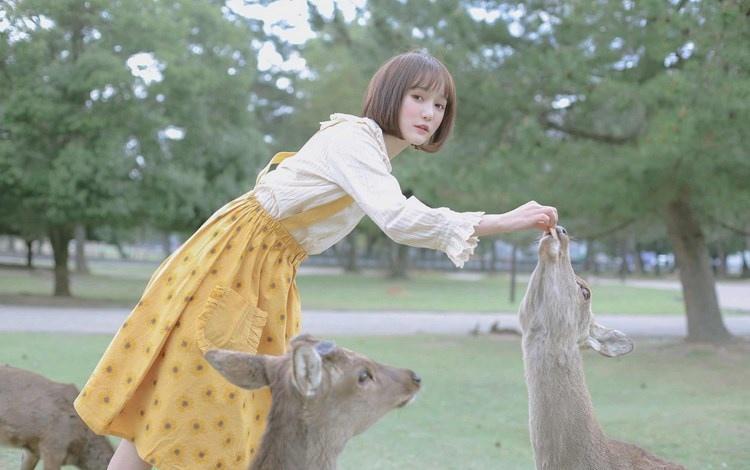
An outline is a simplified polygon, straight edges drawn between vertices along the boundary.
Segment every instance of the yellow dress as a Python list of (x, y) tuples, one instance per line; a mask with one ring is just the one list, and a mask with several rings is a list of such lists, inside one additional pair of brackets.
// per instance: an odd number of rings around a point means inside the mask
[[(306, 256), (304, 249), (291, 237), (288, 230), (312, 224), (336, 213), (352, 202), (352, 198), (344, 197), (280, 221), (273, 219), (254, 198), (251, 191), (227, 204), (210, 217), (194, 234), (157, 269), (148, 284), (140, 301), (119, 329), (75, 402), (75, 408), (83, 420), (97, 433), (116, 435), (134, 442), (140, 458), (161, 469), (246, 469), (253, 459), (264, 430), (271, 399), (267, 388), (251, 391), (231, 385), (203, 359), (202, 353), (211, 348), (224, 348), (262, 354), (282, 355), (290, 339), (300, 331), (300, 306), (295, 277), (299, 265)], [(277, 154), (261, 176), (292, 153)]]

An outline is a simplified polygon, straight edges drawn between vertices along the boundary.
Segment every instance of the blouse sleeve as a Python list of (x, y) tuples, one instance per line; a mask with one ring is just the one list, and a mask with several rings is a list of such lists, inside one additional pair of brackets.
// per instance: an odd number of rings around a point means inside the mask
[(456, 212), (444, 207), (430, 208), (414, 197), (405, 198), (396, 179), (390, 172), (390, 163), (381, 142), (380, 135), (366, 123), (346, 122), (331, 128), (323, 165), (327, 176), (353, 198), (360, 208), (395, 242), (417, 247), (429, 248), (444, 251), (456, 267), (462, 267), (474, 252), (479, 240), (474, 234), (474, 229), (479, 223), (484, 212)]

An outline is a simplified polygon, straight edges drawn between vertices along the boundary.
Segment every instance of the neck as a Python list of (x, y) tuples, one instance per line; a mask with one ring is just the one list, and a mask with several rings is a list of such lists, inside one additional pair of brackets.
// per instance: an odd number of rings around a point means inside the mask
[(586, 385), (581, 355), (578, 347), (574, 341), (562, 342), (547, 330), (543, 329), (524, 335), (523, 348), (529, 399), (530, 432), (538, 469), (580, 468), (583, 463), (597, 462), (604, 457), (603, 450), (606, 446), (605, 438), (594, 415), (592, 401)]
[(342, 437), (311, 426), (307, 419), (308, 414), (305, 409), (290, 409), (282, 410), (273, 402), (269, 417), (268, 424), (257, 456), (251, 466), (251, 470), (335, 470), (337, 458), (343, 449), (346, 442)]
[(409, 144), (406, 140), (400, 139), (399, 138), (389, 134), (384, 134), (383, 136), (388, 156), (391, 160), (397, 155), (407, 148)]

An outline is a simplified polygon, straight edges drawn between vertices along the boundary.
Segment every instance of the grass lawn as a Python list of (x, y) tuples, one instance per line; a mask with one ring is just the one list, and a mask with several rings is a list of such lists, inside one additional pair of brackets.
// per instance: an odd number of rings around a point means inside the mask
[[(417, 468), (442, 469), (532, 469), (533, 465), (527, 427), (527, 402), (519, 340), (495, 336), (462, 337), (403, 337), (337, 338), (337, 343), (365, 353), (380, 361), (414, 369), (423, 377), (424, 389), (414, 404), (390, 414), (363, 435), (352, 440), (340, 459), (340, 468), (364, 470)], [(745, 469), (750, 458), (750, 409), (747, 405), (747, 394), (750, 389), (750, 345), (742, 343), (719, 349), (685, 344), (640, 341), (631, 355), (616, 359), (607, 359), (590, 352), (585, 353), (588, 380), (599, 419), (608, 435), (640, 444), (659, 455), (682, 463), (692, 469)], [(110, 339), (106, 335), (0, 334), (0, 361), (40, 372), (54, 379), (82, 384)], [(20, 451), (4, 449), (0, 451), (0, 468), (17, 468)]]
[[(357, 274), (335, 275), (303, 274), (298, 277), (298, 284), (305, 309), (365, 310), (458, 311), (471, 312), (515, 312), (526, 288), (526, 278), (521, 278), (517, 285), (515, 302), (509, 302), (509, 277), (503, 273), (495, 276), (471, 275), (462, 277), (452, 273), (414, 272), (408, 280), (390, 280), (379, 274)], [(129, 307), (136, 303), (156, 264), (120, 262), (108, 263), (92, 263), (93, 275), (72, 275), (73, 299), (60, 300), (50, 296), (53, 283), (51, 270), (43, 269), (29, 271), (13, 268), (0, 268), (0, 304), (58, 305), (65, 306), (100, 306), (111, 305)], [(594, 311), (601, 314), (683, 315), (684, 309), (680, 292), (620, 285), (593, 283)]]

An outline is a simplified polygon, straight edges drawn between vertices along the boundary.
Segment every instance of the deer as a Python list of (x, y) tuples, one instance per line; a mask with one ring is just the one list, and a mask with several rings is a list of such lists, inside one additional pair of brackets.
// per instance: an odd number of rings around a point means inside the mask
[(203, 356), (230, 383), (249, 390), (270, 386), (272, 402), (265, 431), (257, 454), (249, 470), (335, 470), (338, 456), (351, 438), (363, 432), (391, 410), (405, 406), (414, 400), (421, 385), (421, 378), (411, 370), (395, 368), (375, 362), (356, 352), (337, 346), (332, 341), (322, 341), (307, 335), (294, 337), (287, 352), (284, 356), (255, 355), (222, 349), (209, 350)]
[(0, 365), (0, 445), (24, 449), (20, 470), (33, 470), (41, 458), (45, 470), (58, 470), (64, 465), (72, 465), (84, 470), (105, 470), (114, 452), (113, 447), (106, 437), (97, 435), (86, 426), (74, 409), (73, 402), (79, 392), (75, 385), (56, 382), (36, 373), (7, 365)]
[(522, 347), (529, 402), (529, 429), (537, 470), (685, 470), (683, 466), (663, 460), (635, 445), (607, 438), (595, 416), (590, 393), (586, 385), (581, 350), (590, 348), (606, 357), (617, 357), (630, 353), (635, 345), (623, 332), (605, 327), (597, 323), (591, 309), (591, 289), (585, 281), (576, 275), (571, 264), (567, 231), (560, 225), (543, 235), (538, 244), (538, 262), (529, 279), (527, 290), (519, 308), (519, 320), (522, 332)]

